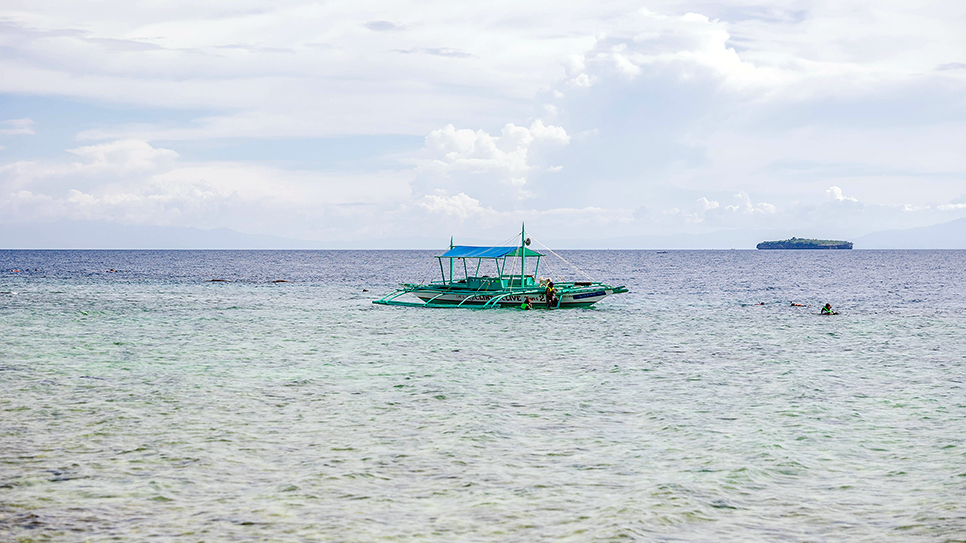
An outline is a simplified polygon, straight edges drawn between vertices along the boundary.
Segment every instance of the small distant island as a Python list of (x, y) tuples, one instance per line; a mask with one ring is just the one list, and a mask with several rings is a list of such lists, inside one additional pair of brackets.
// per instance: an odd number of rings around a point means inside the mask
[(756, 248), (760, 250), (771, 249), (847, 249), (851, 250), (854, 247), (852, 242), (836, 240), (829, 240), (807, 239), (793, 237), (787, 240), (777, 241), (765, 241), (758, 244)]

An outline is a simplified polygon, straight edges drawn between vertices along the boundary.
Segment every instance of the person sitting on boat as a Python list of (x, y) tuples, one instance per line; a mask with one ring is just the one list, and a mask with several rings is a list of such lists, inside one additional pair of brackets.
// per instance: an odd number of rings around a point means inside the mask
[(837, 312), (833, 312), (829, 303), (826, 303), (824, 307), (822, 308), (821, 313), (821, 314), (826, 315), (835, 315), (839, 314)]
[(554, 283), (550, 280), (547, 285), (545, 293), (545, 297), (548, 309), (552, 309), (555, 298), (555, 294)]
[(521, 305), (521, 309), (526, 310), (531, 310), (532, 308), (532, 301), (530, 297), (526, 296), (524, 301)]

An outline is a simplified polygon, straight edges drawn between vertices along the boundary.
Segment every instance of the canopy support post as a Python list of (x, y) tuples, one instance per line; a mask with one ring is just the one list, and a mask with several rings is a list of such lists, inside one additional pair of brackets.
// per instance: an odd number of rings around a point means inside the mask
[(522, 223), (521, 230), (521, 253), (520, 257), (521, 261), (521, 276), (520, 287), (523, 288), (525, 287), (525, 272), (526, 252), (525, 223)]

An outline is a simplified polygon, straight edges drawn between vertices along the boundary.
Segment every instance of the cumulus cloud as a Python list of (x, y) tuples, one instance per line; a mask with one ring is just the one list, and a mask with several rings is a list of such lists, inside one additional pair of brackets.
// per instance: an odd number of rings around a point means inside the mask
[(612, 75), (630, 82), (646, 72), (670, 68), (682, 79), (693, 78), (695, 68), (718, 74), (724, 84), (739, 88), (755, 85), (773, 85), (789, 79), (790, 73), (765, 66), (758, 66), (742, 59), (730, 43), (729, 24), (694, 12), (677, 15), (663, 14), (641, 9), (622, 18), (596, 40), (594, 45), (580, 60), (567, 60), (568, 74), (565, 85), (571, 87), (589, 87), (602, 78)]
[(702, 197), (697, 200), (697, 205), (700, 211), (707, 211), (711, 209), (717, 209), (720, 205), (718, 201), (713, 201), (709, 200), (705, 197)]
[(845, 196), (840, 188), (836, 186), (832, 186), (826, 190), (826, 192), (829, 198), (835, 201), (841, 202), (845, 201), (852, 202), (858, 202), (857, 198), (849, 197)]
[(79, 169), (91, 171), (112, 171), (120, 173), (125, 173), (135, 171), (147, 171), (165, 167), (174, 159), (178, 157), (178, 153), (170, 149), (156, 148), (144, 141), (130, 140), (122, 140), (71, 149), (67, 151), (82, 160), (82, 164)]
[(569, 86), (579, 88), (586, 88), (590, 87), (597, 81), (597, 77), (589, 75), (585, 73), (581, 73), (568, 80), (566, 84)]
[[(527, 178), (532, 168), (532, 151), (543, 146), (566, 146), (570, 141), (570, 137), (562, 127), (546, 125), (539, 119), (532, 122), (529, 128), (510, 123), (504, 126), (498, 137), (481, 130), (456, 129), (452, 124), (433, 131), (425, 138), (424, 157), (416, 160), (417, 172), (426, 182), (439, 188), (451, 188), (462, 193), (495, 195), (508, 194), (517, 199), (533, 197), (533, 193), (526, 189)], [(509, 190), (495, 190), (494, 184), (502, 185)]]
[[(683, 214), (686, 222), (691, 223), (700, 223), (704, 221), (708, 211), (720, 208), (720, 203), (715, 200), (711, 200), (702, 196), (696, 200), (691, 212)], [(668, 215), (676, 215), (683, 212), (679, 208), (674, 208), (665, 212)]]
[(452, 216), (461, 221), (464, 221), (473, 216), (479, 216), (492, 211), (482, 207), (479, 201), (463, 193), (452, 196), (448, 196), (444, 194), (439, 194), (427, 195), (416, 201), (417, 205), (432, 213), (441, 213), (448, 216)]
[(735, 213), (740, 213), (748, 215), (761, 214), (773, 214), (777, 212), (777, 206), (764, 202), (753, 203), (750, 196), (746, 192), (742, 191), (734, 195), (734, 199), (736, 200), (736, 204), (727, 206), (723, 209)]

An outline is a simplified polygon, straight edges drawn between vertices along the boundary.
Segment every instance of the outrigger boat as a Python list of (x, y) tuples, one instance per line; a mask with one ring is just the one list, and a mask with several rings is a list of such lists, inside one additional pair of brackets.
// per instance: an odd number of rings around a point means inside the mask
[[(521, 306), (529, 296), (534, 308), (587, 307), (612, 294), (624, 293), (628, 291), (624, 286), (613, 287), (600, 282), (586, 281), (561, 282), (553, 283), (553, 301), (547, 305), (548, 280), (535, 280), (543, 254), (530, 249), (531, 240), (526, 237), (523, 227), (519, 246), (480, 247), (476, 246), (454, 246), (451, 239), (449, 250), (436, 257), (439, 263), (441, 278), (426, 284), (402, 283), (399, 289), (373, 302), (374, 304), (425, 307), (459, 307), (490, 308), (502, 306)], [(480, 275), (483, 262), (492, 260), (496, 265), (496, 276)], [(421, 301), (398, 300), (408, 293)], [(532, 267), (532, 273), (527, 273), (528, 267)], [(519, 267), (514, 260), (519, 258)]]

